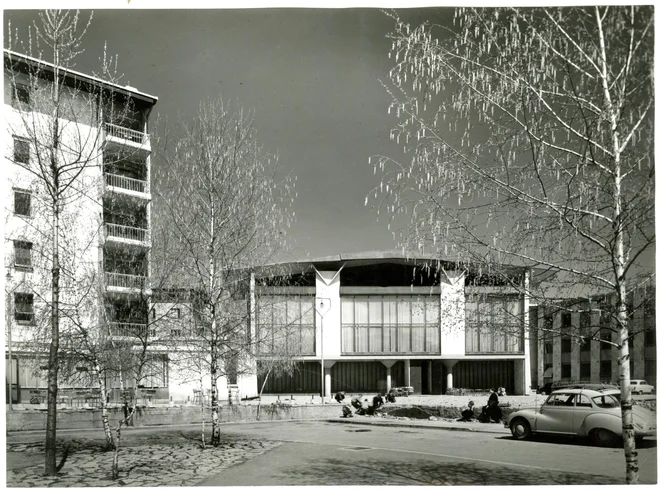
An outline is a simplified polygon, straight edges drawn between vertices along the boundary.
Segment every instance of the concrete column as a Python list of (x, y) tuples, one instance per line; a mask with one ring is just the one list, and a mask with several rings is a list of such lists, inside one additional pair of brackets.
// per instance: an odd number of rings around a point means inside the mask
[(258, 395), (258, 386), (256, 368), (257, 370), (257, 361), (255, 358), (255, 350), (254, 339), (256, 339), (256, 298), (255, 289), (256, 285), (254, 272), (250, 274), (248, 309), (248, 319), (247, 330), (249, 333), (249, 337), (251, 344), (250, 355), (246, 358), (247, 372), (238, 376), (238, 384), (240, 388), (240, 395), (243, 397), (253, 397)]
[(391, 370), (392, 366), (396, 363), (396, 360), (381, 360), (381, 362), (386, 368), (386, 384), (387, 392), (391, 391), (392, 385)]
[(330, 361), (326, 360), (324, 363), (324, 385), (325, 397), (326, 401), (332, 398), (332, 388), (331, 373), (331, 369), (335, 362), (336, 361)]
[[(590, 368), (591, 374), (590, 381), (593, 383), (600, 383), (600, 342), (592, 339), (590, 349)], [(600, 327), (600, 313), (597, 311), (591, 311), (590, 314), (591, 325), (594, 329)], [(600, 332), (596, 333), (596, 338), (600, 333)]]
[(428, 394), (431, 395), (433, 394), (433, 383), (432, 381), (433, 377), (432, 372), (432, 361), (428, 361), (427, 364), (427, 378), (428, 390)]
[[(576, 381), (584, 380), (580, 376), (580, 346), (578, 341), (572, 339), (571, 352), (571, 380)], [(572, 311), (571, 316), (572, 335), (579, 335), (580, 329), (580, 311)], [(583, 309), (582, 304), (579, 304), (574, 308), (579, 310)]]
[(555, 311), (553, 322), (553, 328), (554, 332), (552, 333), (553, 337), (552, 339), (553, 347), (553, 381), (558, 381), (562, 380), (561, 371), (561, 340), (562, 336), (558, 333), (561, 329), (561, 312)]
[(536, 342), (537, 350), (537, 383), (534, 385), (542, 386), (544, 383), (545, 361), (544, 345), (545, 333), (543, 323), (544, 325), (544, 315), (545, 307), (539, 306), (537, 314), (537, 338)]
[(408, 359), (404, 360), (404, 382), (406, 387), (410, 387), (410, 361), (411, 360)]
[(453, 367), (459, 360), (447, 360), (442, 362), (446, 369), (445, 381), (446, 389), (453, 388)]

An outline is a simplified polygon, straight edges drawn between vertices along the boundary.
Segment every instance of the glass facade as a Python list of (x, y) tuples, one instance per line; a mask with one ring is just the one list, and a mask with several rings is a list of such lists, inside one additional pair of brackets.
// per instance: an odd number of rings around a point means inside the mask
[(258, 355), (287, 355), (291, 356), (304, 355), (315, 355), (315, 317), (314, 296), (303, 295), (299, 296), (292, 295), (282, 296), (260, 296), (257, 301), (256, 318), (256, 343)]
[(353, 296), (342, 296), (341, 309), (342, 326), (341, 345), (341, 354), (440, 354), (440, 296), (407, 295)]
[(466, 354), (515, 354), (524, 352), (523, 339), (522, 301), (515, 296), (510, 297), (492, 296), (466, 298), (465, 308), (466, 312)]

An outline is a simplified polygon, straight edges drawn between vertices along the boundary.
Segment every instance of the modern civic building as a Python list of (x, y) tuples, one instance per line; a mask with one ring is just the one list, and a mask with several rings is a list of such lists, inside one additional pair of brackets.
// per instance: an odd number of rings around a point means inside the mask
[(418, 394), (442, 394), (453, 388), (485, 389), (504, 386), (510, 393), (528, 394), (532, 385), (529, 340), (526, 331), (529, 327), (529, 302), (520, 289), (530, 282), (530, 272), (520, 267), (506, 267), (506, 276), (500, 278), (466, 268), (457, 263), (422, 257), (409, 258), (396, 253), (371, 252), (352, 255), (342, 255), (279, 265), (280, 271), (289, 274), (289, 282), (281, 284), (255, 273), (253, 286), (254, 316), (250, 330), (258, 343), (257, 360), (277, 359), (281, 352), (277, 351), (278, 326), (286, 325), (288, 329), (297, 328), (299, 335), (295, 340), (299, 350), (294, 358), (301, 362), (296, 373), (269, 378), (264, 387), (263, 376), (257, 377), (254, 391), (241, 390), (241, 395), (263, 389), (266, 393), (320, 393), (322, 387), (327, 398), (337, 391), (354, 392), (384, 392), (393, 387), (410, 386)]
[[(484, 389), (504, 386), (510, 393), (528, 394), (531, 386), (531, 362), (525, 328), (529, 328), (529, 302), (520, 289), (530, 282), (530, 272), (518, 267), (506, 267), (506, 280), (461, 267), (458, 263), (422, 257), (411, 258), (390, 252), (368, 252), (271, 265), (243, 277), (251, 282), (244, 304), (248, 311), (244, 326), (252, 342), (252, 366), (242, 366), (238, 373), (226, 368), (218, 382), (219, 398), (226, 400), (229, 388), (237, 387), (241, 398), (260, 394), (301, 394), (319, 397), (322, 391), (328, 397), (341, 390), (349, 393), (386, 391), (393, 387), (413, 387), (415, 394), (443, 394), (453, 388)], [(183, 328), (197, 325), (192, 306), (181, 299), (157, 297), (152, 317), (160, 318), (159, 333), (168, 328), (177, 333)], [(199, 394), (200, 385), (190, 380), (183, 370), (177, 370), (174, 360), (169, 373), (169, 394), (176, 403)], [(283, 359), (295, 361), (297, 365), (293, 374), (267, 374), (268, 362)]]
[[(2, 184), (5, 201), (4, 223), (5, 303), (5, 353), (7, 360), (7, 387), (16, 402), (36, 402), (46, 396), (45, 345), (49, 328), (52, 248), (52, 212), (49, 208), (49, 191), (38, 172), (47, 162), (52, 141), (48, 139), (53, 106), (48, 100), (55, 76), (61, 80), (59, 95), (61, 101), (55, 154), (61, 162), (71, 164), (63, 173), (62, 180), (71, 181), (61, 212), (60, 258), (62, 265), (61, 333), (70, 332), (74, 321), (117, 341), (132, 339), (147, 331), (151, 237), (151, 213), (149, 116), (158, 99), (131, 87), (110, 83), (89, 75), (4, 49), (4, 80)], [(59, 394), (66, 397), (67, 391), (95, 384), (62, 381)], [(166, 385), (166, 361), (161, 359), (162, 379), (152, 378), (159, 385)], [(109, 379), (108, 390), (118, 384)], [(89, 300), (84, 307), (74, 305)]]

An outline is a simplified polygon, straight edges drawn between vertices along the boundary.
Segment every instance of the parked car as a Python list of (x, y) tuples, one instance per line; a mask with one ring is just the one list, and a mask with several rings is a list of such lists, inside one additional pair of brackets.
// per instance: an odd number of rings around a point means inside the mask
[(580, 381), (573, 382), (571, 381), (557, 381), (555, 382), (547, 383), (537, 389), (537, 394), (542, 395), (548, 395), (553, 391), (560, 389), (571, 388), (602, 390), (616, 388), (616, 385), (609, 383), (596, 383)]
[[(596, 445), (606, 446), (611, 445), (622, 436), (621, 412), (620, 403), (616, 396), (620, 393), (618, 389), (594, 390), (587, 388), (569, 388), (554, 390), (541, 406), (523, 408), (511, 414), (504, 425), (509, 428), (514, 438), (522, 440), (538, 433), (589, 437)], [(656, 419), (654, 413), (640, 406), (633, 405), (633, 422), (636, 438), (656, 435)]]
[(643, 380), (633, 379), (635, 380), (630, 380), (631, 393), (636, 394), (634, 393), (641, 394), (653, 394), (655, 391), (654, 387)]

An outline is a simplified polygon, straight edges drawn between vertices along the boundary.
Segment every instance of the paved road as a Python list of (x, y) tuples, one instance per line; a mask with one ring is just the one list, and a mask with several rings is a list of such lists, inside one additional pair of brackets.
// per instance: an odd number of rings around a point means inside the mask
[[(139, 475), (138, 469), (126, 474), (126, 482), (136, 486), (154, 486), (158, 483), (191, 485), (200, 481), (207, 486), (340, 485), (398, 485), (571, 484), (624, 483), (623, 452), (621, 448), (597, 448), (584, 441), (565, 439), (540, 439), (523, 442), (513, 440), (508, 431), (499, 427), (488, 433), (411, 428), (406, 425), (388, 427), (363, 424), (312, 422), (277, 422), (272, 423), (226, 424), (221, 428), (225, 439), (232, 436), (269, 442), (272, 447), (266, 448), (247, 443), (240, 450), (233, 446), (219, 455), (216, 463), (204, 457), (205, 465), (192, 470), (184, 467), (183, 462), (201, 462), (197, 451), (181, 452), (179, 446), (171, 453), (169, 478), (163, 479), (169, 469), (159, 468), (159, 478), (154, 480), (152, 470)], [(165, 441), (166, 437), (195, 436), (199, 433), (199, 426), (177, 427), (125, 429), (126, 445), (139, 444), (142, 434)], [(655, 440), (638, 442), (641, 481), (645, 483), (657, 483), (657, 446)], [(71, 472), (68, 486), (106, 486), (97, 479), (74, 475), (79, 469), (83, 473), (100, 463), (99, 458), (71, 458), (67, 466)], [(8, 469), (22, 469), (43, 464), (42, 454), (22, 456), (15, 452), (8, 459)], [(7, 444), (42, 442), (43, 432), (7, 433)], [(59, 432), (60, 439), (101, 437), (101, 431)], [(135, 464), (124, 451), (123, 466)], [(222, 457), (235, 451), (239, 458), (226, 460)], [(149, 468), (157, 461), (147, 453)], [(15, 486), (27, 486), (22, 481)], [(176, 454), (183, 458), (175, 461)]]
[[(471, 485), (494, 484), (615, 484), (624, 482), (624, 457), (622, 448), (599, 448), (578, 440), (549, 438), (523, 442), (514, 440), (503, 427), (501, 434), (322, 423), (283, 423), (275, 427), (264, 424), (226, 425), (222, 431), (271, 440), (283, 440), (285, 444), (244, 464), (229, 468), (220, 475), (208, 479), (201, 485), (244, 486), (281, 485), (386, 484), (424, 485), (431, 484)], [(657, 483), (657, 442), (647, 440), (639, 443), (640, 478), (643, 483)]]

